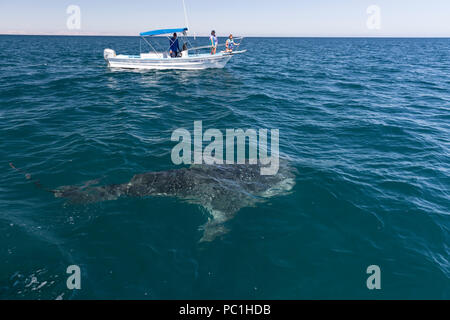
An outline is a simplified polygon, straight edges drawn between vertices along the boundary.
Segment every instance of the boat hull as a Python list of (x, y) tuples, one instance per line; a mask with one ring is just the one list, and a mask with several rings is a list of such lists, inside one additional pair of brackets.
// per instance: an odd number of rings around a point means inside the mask
[(216, 55), (203, 55), (191, 56), (183, 58), (163, 58), (159, 59), (151, 58), (148, 59), (137, 56), (121, 56), (111, 57), (106, 59), (108, 66), (112, 68), (131, 69), (158, 70), (192, 70), (213, 69), (211, 68), (219, 69), (224, 68), (227, 63), (231, 59), (232, 55), (222, 54), (218, 54)]

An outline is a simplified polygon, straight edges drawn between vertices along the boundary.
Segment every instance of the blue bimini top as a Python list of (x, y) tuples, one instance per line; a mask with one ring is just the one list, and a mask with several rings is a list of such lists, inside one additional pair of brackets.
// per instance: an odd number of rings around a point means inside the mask
[(180, 33), (184, 32), (188, 30), (187, 28), (180, 28), (176, 29), (166, 29), (154, 30), (140, 33), (140, 36), (144, 37), (145, 36), (151, 36), (168, 34), (175, 33)]

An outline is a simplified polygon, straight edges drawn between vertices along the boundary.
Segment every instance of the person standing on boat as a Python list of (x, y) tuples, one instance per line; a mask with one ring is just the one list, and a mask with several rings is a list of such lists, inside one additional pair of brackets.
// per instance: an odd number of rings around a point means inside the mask
[(171, 57), (174, 58), (178, 56), (178, 52), (180, 52), (179, 44), (178, 40), (177, 35), (178, 34), (174, 33), (172, 38), (170, 40), (170, 45), (169, 52)]
[(214, 30), (212, 31), (211, 32), (210, 40), (211, 44), (211, 55), (217, 54), (216, 53), (216, 52), (218, 44), (218, 39), (217, 39), (215, 31)]
[(232, 52), (234, 50), (235, 46), (239, 45), (234, 42), (233, 36), (231, 33), (230, 35), (226, 42), (226, 52)]

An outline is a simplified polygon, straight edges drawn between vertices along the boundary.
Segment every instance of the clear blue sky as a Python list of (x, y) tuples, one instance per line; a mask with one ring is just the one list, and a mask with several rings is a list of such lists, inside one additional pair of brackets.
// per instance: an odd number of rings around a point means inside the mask
[[(450, 37), (450, 0), (263, 0), (254, 1), (245, 0), (186, 0), (191, 31), (199, 35), (206, 35), (212, 29), (216, 29), (219, 35), (225, 35), (231, 32), (235, 34), (247, 36), (421, 36), (443, 36)], [(142, 31), (166, 27), (184, 27), (184, 17), (182, 0), (159, 1), (151, 0), (69, 0), (0, 0), (0, 33), (53, 34), (102, 34), (135, 35)], [(68, 30), (66, 26), (68, 15), (65, 10), (72, 4), (81, 7), (81, 30)], [(366, 12), (367, 6), (377, 4), (381, 10), (381, 30), (371, 30), (367, 28), (366, 23), (368, 16)]]

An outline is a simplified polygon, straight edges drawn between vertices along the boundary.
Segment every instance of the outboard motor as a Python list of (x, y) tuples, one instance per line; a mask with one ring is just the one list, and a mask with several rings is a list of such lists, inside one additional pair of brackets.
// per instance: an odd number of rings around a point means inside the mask
[(104, 59), (107, 60), (110, 58), (112, 58), (116, 57), (116, 52), (114, 50), (110, 49), (105, 49), (104, 52)]

